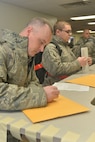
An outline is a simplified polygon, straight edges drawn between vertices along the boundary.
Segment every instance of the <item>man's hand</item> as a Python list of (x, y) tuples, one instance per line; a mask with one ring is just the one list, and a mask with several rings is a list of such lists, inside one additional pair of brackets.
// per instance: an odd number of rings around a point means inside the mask
[(90, 57), (88, 57), (88, 65), (92, 65), (92, 58)]
[(81, 66), (81, 67), (85, 66), (88, 62), (88, 58), (86, 57), (78, 57), (77, 59)]
[(59, 94), (59, 89), (58, 91), (57, 87), (53, 86), (48, 86), (44, 87), (44, 89), (46, 93), (47, 98), (47, 102), (51, 102), (55, 99), (58, 98)]

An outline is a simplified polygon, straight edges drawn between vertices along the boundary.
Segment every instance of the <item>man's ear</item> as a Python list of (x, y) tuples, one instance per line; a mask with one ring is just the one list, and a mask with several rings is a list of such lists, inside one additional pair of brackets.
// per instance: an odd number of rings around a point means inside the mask
[(58, 34), (59, 36), (60, 31), (58, 28), (56, 31), (57, 36)]
[(30, 24), (27, 28), (27, 32), (29, 35), (32, 30), (33, 29), (31, 25)]

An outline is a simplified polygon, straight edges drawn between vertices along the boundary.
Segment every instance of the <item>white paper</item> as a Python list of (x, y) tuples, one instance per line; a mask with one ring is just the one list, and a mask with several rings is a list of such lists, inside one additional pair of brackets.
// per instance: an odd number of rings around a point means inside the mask
[(55, 86), (60, 90), (67, 90), (72, 91), (70, 90), (75, 91), (89, 91), (89, 86), (80, 85), (69, 83), (54, 83), (53, 87), (54, 86)]
[[(86, 47), (82, 47), (81, 50), (81, 56), (84, 57), (88, 57), (88, 48)], [(82, 67), (83, 72), (88, 72), (89, 70), (89, 66), (87, 62), (86, 66)]]

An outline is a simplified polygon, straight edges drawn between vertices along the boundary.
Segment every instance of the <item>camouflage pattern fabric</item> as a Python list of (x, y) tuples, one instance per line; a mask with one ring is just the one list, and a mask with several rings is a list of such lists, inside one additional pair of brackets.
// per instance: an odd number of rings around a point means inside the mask
[(34, 71), (34, 61), (32, 61), (32, 65), (31, 64), (30, 71), (28, 71), (28, 63), (31, 62), (31, 60), (34, 60), (30, 58), (29, 60), (27, 53), (27, 46), (28, 40), (26, 37), (22, 37), (15, 33), (8, 30), (4, 30), (3, 33), (2, 41), (0, 43), (0, 110), (21, 110), (29, 108), (40, 107), (42, 107), (47, 105), (47, 101), (45, 93), (42, 87), (39, 83)]
[(50, 43), (46, 46), (42, 56), (42, 63), (44, 67), (51, 76), (47, 75), (45, 76), (43, 86), (49, 85), (60, 80), (59, 76), (68, 75), (68, 76), (74, 73), (75, 73), (81, 69), (80, 65), (76, 58), (76, 57), (73, 53), (70, 48), (67, 44), (68, 43), (64, 43), (62, 39), (60, 37), (56, 36), (54, 36), (52, 40), (52, 42), (56, 42), (59, 46), (62, 51), (60, 57), (58, 50), (56, 49), (54, 44)]
[(79, 41), (76, 43), (72, 49), (73, 53), (78, 57), (81, 56), (81, 48), (84, 47), (88, 47), (88, 56), (91, 57), (92, 57), (92, 64), (94, 64), (95, 62), (95, 39), (92, 37), (88, 38), (90, 39), (86, 39), (82, 37), (81, 37)]

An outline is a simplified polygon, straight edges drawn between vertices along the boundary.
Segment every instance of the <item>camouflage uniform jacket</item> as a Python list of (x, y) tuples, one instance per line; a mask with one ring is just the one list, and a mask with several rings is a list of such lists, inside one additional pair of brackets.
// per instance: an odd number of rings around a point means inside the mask
[(92, 64), (94, 64), (95, 62), (95, 39), (92, 37), (91, 37), (87, 39), (86, 39), (82, 37), (81, 37), (79, 41), (76, 43), (72, 49), (73, 52), (76, 56), (77, 57), (81, 56), (81, 48), (84, 47), (88, 47), (88, 56), (92, 58)]
[(34, 69), (34, 65), (33, 60), (29, 73), (28, 70), (28, 63), (29, 61), (27, 53), (27, 47), (28, 39), (25, 37), (20, 37), (19, 35), (5, 29), (2, 40), (0, 43), (0, 110), (21, 110), (29, 108), (39, 107), (46, 106), (47, 102), (45, 93), (42, 87), (39, 83), (35, 74)]
[(52, 40), (52, 42), (56, 42), (59, 46), (61, 51), (62, 51), (60, 56), (58, 50), (55, 45), (56, 44), (50, 43), (46, 46), (42, 56), (42, 63), (44, 67), (48, 73), (49, 74), (45, 76), (43, 85), (45, 86), (48, 85), (52, 84), (62, 79), (59, 77), (62, 76), (66, 75), (68, 76), (75, 73), (81, 69), (80, 65), (76, 58), (76, 57), (73, 53), (70, 48), (67, 44), (68, 43), (64, 43), (62, 39), (60, 37), (56, 36), (54, 36)]

